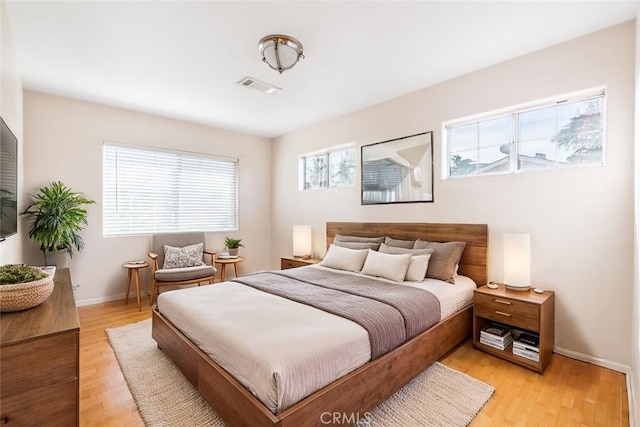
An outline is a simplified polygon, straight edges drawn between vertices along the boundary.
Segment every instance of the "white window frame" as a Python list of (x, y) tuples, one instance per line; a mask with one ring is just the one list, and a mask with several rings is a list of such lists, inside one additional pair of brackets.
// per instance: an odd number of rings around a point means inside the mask
[[(357, 161), (356, 155), (357, 157), (355, 143), (351, 143), (330, 147), (326, 149), (316, 151), (303, 154), (299, 158), (299, 162), (298, 187), (299, 191), (319, 190), (338, 187), (349, 187), (355, 185)], [(331, 184), (330, 169), (330, 155), (333, 153), (352, 149), (354, 157), (354, 177), (352, 183), (333, 185)], [(327, 155), (327, 168), (326, 185), (319, 187), (305, 188), (306, 180), (306, 159), (320, 156)]]
[[(237, 231), (239, 218), (238, 207), (239, 167), (237, 158), (218, 156), (200, 153), (126, 144), (104, 141), (102, 157), (103, 163), (103, 237), (112, 237), (151, 234), (162, 232), (176, 232), (197, 231), (210, 232)], [(117, 155), (121, 153), (129, 154), (129, 170), (135, 169), (131, 165), (138, 161), (137, 167), (154, 169), (151, 174), (140, 177), (140, 186), (129, 192), (127, 202), (118, 185), (131, 186), (130, 182), (135, 182), (135, 172), (120, 171), (122, 175), (118, 175)], [(192, 177), (184, 178), (186, 170), (189, 175), (199, 171), (193, 166), (203, 166), (201, 173), (208, 177), (196, 182)], [(141, 196), (139, 200), (148, 200), (147, 204), (141, 203), (135, 205), (130, 201), (136, 196)], [(187, 209), (179, 209), (178, 200), (180, 197), (188, 204)], [(156, 182), (168, 176), (170, 180), (164, 180), (161, 189), (155, 186)], [(157, 193), (166, 194), (168, 185), (169, 197), (157, 199)], [(224, 199), (223, 210), (214, 201)], [(201, 207), (205, 215), (193, 214)], [(118, 179), (127, 179), (127, 184), (119, 184)], [(180, 212), (181, 215), (167, 215), (167, 212)], [(120, 225), (113, 219), (120, 214)], [(150, 153), (145, 164), (144, 152)], [(152, 175), (156, 170), (161, 171), (159, 175)], [(175, 168), (171, 169), (169, 163), (175, 163)], [(176, 204), (175, 208), (169, 207), (172, 202)], [(217, 210), (222, 210), (221, 215), (216, 215)], [(219, 178), (221, 174), (228, 182)], [(162, 219), (168, 216), (172, 219)], [(111, 161), (115, 157), (115, 164)], [(164, 207), (158, 208), (161, 203)]]
[[(533, 102), (510, 107), (448, 121), (442, 123), (442, 165), (442, 179), (459, 179), (520, 173), (548, 171), (563, 169), (594, 167), (600, 167), (605, 166), (606, 158), (606, 87), (599, 87), (566, 94)], [(599, 163), (583, 163), (559, 165), (550, 168), (528, 169), (518, 169), (518, 115), (524, 113), (535, 110), (552, 107), (565, 103), (577, 102), (602, 95), (602, 157)], [(449, 128), (456, 127), (487, 121), (507, 116), (511, 116), (511, 139), (510, 144), (511, 150), (509, 170), (477, 174), (458, 175), (450, 176), (451, 158), (451, 147), (449, 141)]]

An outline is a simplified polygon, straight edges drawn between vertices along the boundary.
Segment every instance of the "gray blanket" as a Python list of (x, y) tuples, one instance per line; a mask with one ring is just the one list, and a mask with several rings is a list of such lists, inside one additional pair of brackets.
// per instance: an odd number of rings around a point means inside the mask
[(357, 323), (368, 332), (371, 345), (372, 359), (379, 357), (440, 321), (440, 305), (436, 297), (428, 291), (408, 286), (394, 284), (362, 276), (349, 275), (311, 268), (303, 268), (274, 272), (260, 272), (232, 280), (248, 286), (329, 312)]

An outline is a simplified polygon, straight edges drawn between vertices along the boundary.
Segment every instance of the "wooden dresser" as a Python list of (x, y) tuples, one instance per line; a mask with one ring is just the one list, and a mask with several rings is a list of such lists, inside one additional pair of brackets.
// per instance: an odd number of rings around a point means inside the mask
[(49, 298), (42, 304), (31, 309), (12, 313), (0, 313), (0, 425), (9, 427), (20, 426), (79, 426), (79, 324), (69, 270), (60, 268), (56, 272), (54, 290)]

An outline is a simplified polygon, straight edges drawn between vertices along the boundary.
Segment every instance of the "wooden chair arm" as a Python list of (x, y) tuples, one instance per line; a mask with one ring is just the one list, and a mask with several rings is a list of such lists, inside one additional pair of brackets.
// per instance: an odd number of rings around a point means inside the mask
[(216, 251), (209, 250), (207, 249), (203, 249), (203, 253), (211, 256), (211, 265), (213, 266), (215, 263), (215, 259)]
[(152, 278), (155, 274), (155, 271), (158, 269), (157, 264), (157, 262), (158, 254), (151, 252), (149, 252), (148, 255), (151, 259), (151, 272)]

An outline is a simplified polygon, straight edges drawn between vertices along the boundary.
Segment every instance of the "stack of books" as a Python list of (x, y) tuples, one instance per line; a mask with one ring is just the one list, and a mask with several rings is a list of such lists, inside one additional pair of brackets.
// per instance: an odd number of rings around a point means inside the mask
[(536, 362), (539, 362), (539, 336), (536, 334), (518, 331), (514, 333), (513, 346), (513, 354), (519, 356), (523, 357)]
[(505, 350), (513, 341), (510, 327), (497, 323), (492, 323), (480, 330), (480, 343), (502, 350)]

